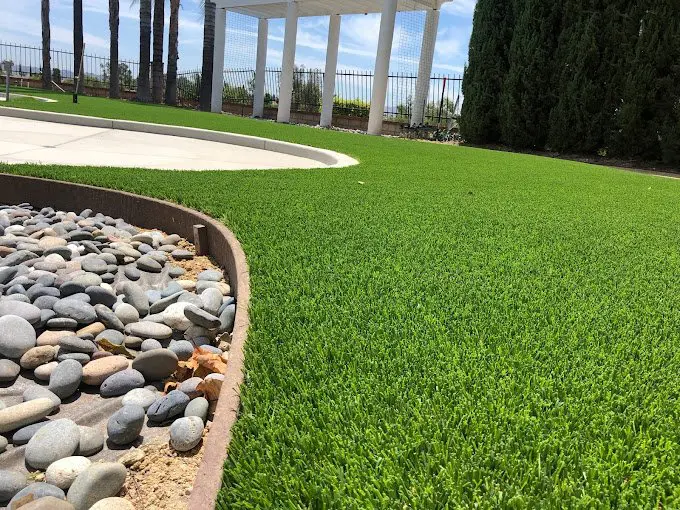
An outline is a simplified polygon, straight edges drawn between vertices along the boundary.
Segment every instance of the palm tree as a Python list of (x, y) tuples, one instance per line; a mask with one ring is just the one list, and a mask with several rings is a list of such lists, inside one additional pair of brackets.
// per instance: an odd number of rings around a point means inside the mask
[(109, 16), (110, 38), (109, 85), (109, 97), (113, 99), (120, 99), (119, 68), (119, 0), (109, 0)]
[(74, 63), (74, 73), (79, 76), (77, 89), (76, 93), (82, 93), (84, 81), (84, 68), (81, 77), (81, 68), (82, 64), (81, 60), (83, 55), (83, 11), (82, 0), (73, 0), (73, 29)]
[(164, 31), (164, 8), (165, 0), (154, 0), (153, 25), (153, 50), (152, 73), (152, 92), (153, 102), (157, 103), (161, 103), (163, 99), (163, 65)]
[(50, 5), (49, 0), (41, 0), (41, 12), (42, 34), (42, 83), (44, 89), (51, 89), (51, 70), (50, 47), (50, 41), (51, 37), (50, 32)]
[(178, 49), (179, 12), (180, 0), (170, 0), (170, 23), (169, 30), (168, 53), (167, 76), (166, 80), (165, 101), (167, 105), (177, 105), (177, 71)]
[(139, 74), (137, 82), (137, 100), (144, 102), (150, 102), (150, 96), (149, 69), (150, 63), (151, 37), (151, 0), (139, 0), (140, 10), (140, 51)]
[(203, 111), (211, 111), (211, 105), (214, 51), (215, 31), (215, 24), (216, 4), (208, 0), (206, 0), (204, 8), (204, 31), (203, 48), (202, 65), (201, 84), (199, 98), (199, 108)]

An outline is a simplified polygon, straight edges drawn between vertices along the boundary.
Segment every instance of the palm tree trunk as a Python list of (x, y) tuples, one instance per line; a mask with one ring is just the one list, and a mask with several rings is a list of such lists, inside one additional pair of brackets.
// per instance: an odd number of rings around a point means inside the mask
[(153, 51), (152, 74), (152, 94), (154, 103), (161, 103), (163, 99), (163, 65), (164, 31), (164, 8), (165, 0), (154, 0), (153, 25)]
[(201, 85), (199, 99), (199, 108), (203, 111), (211, 111), (211, 105), (214, 51), (215, 33), (215, 20), (216, 6), (213, 2), (206, 0), (205, 5), (203, 51), (202, 64)]
[(83, 15), (82, 0), (73, 0), (73, 29), (74, 63), (74, 74), (79, 76), (77, 93), (82, 93), (85, 79), (84, 67), (81, 77), (81, 59), (83, 55)]
[(150, 93), (149, 74), (151, 39), (151, 0), (140, 0), (140, 51), (139, 74), (137, 82), (137, 100), (143, 102), (149, 102), (151, 98)]
[(178, 49), (179, 12), (180, 0), (170, 0), (170, 17), (167, 73), (165, 99), (166, 104), (175, 106), (177, 103), (177, 71)]
[(51, 37), (50, 32), (50, 5), (49, 0), (41, 0), (41, 12), (42, 34), (42, 84), (44, 89), (51, 89), (51, 69), (50, 46), (50, 41)]
[(110, 57), (109, 88), (109, 97), (113, 99), (120, 99), (119, 68), (119, 0), (109, 0), (109, 16), (110, 38)]

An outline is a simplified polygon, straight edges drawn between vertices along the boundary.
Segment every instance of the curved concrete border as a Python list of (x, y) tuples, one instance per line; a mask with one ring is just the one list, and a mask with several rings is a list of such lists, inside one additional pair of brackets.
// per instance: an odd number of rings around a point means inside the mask
[(249, 325), (248, 310), (250, 291), (248, 267), (244, 252), (234, 234), (221, 223), (205, 214), (165, 201), (124, 192), (75, 183), (0, 173), (0, 202), (10, 204), (26, 202), (38, 207), (49, 206), (69, 211), (76, 202), (82, 209), (89, 208), (114, 217), (122, 217), (134, 225), (149, 229), (157, 228), (192, 240), (195, 224), (205, 225), (207, 232), (207, 251), (227, 273), (237, 301), (237, 308), (228, 365), (211, 428), (205, 440), (204, 457), (200, 466), (189, 501), (189, 510), (204, 510), (214, 508), (217, 494), (221, 486), (223, 465), (227, 455), (227, 449), (232, 437), (231, 429), (238, 415), (244, 361), (243, 350)]
[(0, 116), (4, 116), (49, 122), (53, 122), (91, 127), (141, 132), (190, 138), (234, 145), (270, 151), (310, 159), (318, 162), (326, 167), (337, 168), (357, 165), (358, 161), (346, 155), (332, 151), (313, 147), (252, 136), (187, 127), (94, 117), (8, 107), (0, 107)]

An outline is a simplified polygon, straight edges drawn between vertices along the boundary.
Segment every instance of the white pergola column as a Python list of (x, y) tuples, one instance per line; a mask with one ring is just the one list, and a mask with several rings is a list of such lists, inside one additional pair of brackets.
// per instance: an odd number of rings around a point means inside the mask
[(341, 23), (341, 16), (333, 13), (330, 17), (325, 70), (324, 78), (322, 102), (322, 110), (319, 124), (323, 127), (330, 127), (332, 123), (333, 108), (335, 88), (339, 43)]
[(217, 7), (215, 15), (215, 32), (214, 45), (213, 68), (211, 106), (211, 111), (218, 113), (222, 111), (222, 104), (224, 80), (224, 59), (225, 47), (226, 25), (226, 9)]
[(385, 102), (387, 91), (389, 67), (396, 18), (397, 6), (397, 0), (384, 0), (381, 19), (378, 44), (375, 67), (373, 88), (370, 109), (368, 125), (368, 134), (380, 135), (382, 130)]
[(436, 41), (440, 14), (438, 9), (427, 10), (422, 42), (420, 59), (414, 99), (410, 124), (413, 126), (423, 124), (425, 110), (429, 89)]
[(268, 19), (261, 18), (258, 22), (258, 32), (257, 51), (255, 77), (254, 95), (253, 100), (253, 117), (258, 117), (260, 118), (264, 116), (265, 75), (266, 71), (267, 43), (268, 33)]
[(282, 66), (277, 117), (277, 122), (286, 123), (290, 121), (290, 115), (292, 99), (294, 73), (298, 14), (298, 5), (296, 1), (289, 0), (287, 7)]

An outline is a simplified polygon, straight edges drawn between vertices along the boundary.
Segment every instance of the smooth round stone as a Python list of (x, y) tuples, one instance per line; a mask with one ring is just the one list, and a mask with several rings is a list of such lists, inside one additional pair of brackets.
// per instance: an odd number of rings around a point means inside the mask
[(196, 288), (196, 281), (192, 280), (184, 279), (180, 279), (182, 280), (176, 280), (176, 281), (185, 291), (194, 292)]
[(37, 339), (37, 346), (47, 345), (51, 345), (55, 346), (59, 345), (59, 341), (62, 337), (71, 336), (74, 334), (72, 330), (48, 330), (40, 334)]
[(132, 404), (141, 406), (145, 411), (158, 399), (158, 392), (141, 387), (130, 390), (122, 399), (122, 406), (132, 405)]
[(38, 398), (49, 398), (53, 403), (55, 408), (61, 405), (61, 399), (55, 394), (46, 388), (42, 386), (32, 385), (27, 388), (23, 393), (23, 398), (24, 402), (40, 399)]
[(115, 496), (124, 485), (127, 474), (126, 468), (120, 463), (112, 462), (114, 463), (94, 463), (84, 471), (78, 475), (69, 490), (67, 499), (75, 508), (75, 510), (88, 510), (97, 502), (106, 498)]
[(44, 250), (47, 250), (54, 247), (65, 246), (67, 245), (67, 241), (62, 238), (54, 236), (44, 236), (38, 241), (38, 246)]
[(41, 398), (14, 405), (0, 410), (0, 433), (12, 431), (39, 421), (44, 418), (54, 410), (54, 405), (53, 401), (47, 398)]
[(163, 321), (166, 325), (174, 330), (185, 331), (193, 324), (184, 314), (184, 309), (190, 304), (185, 302), (178, 302), (169, 305), (162, 313)]
[(25, 294), (12, 292), (11, 294), (9, 290), (8, 289), (7, 293), (3, 299), (3, 301), (16, 301), (30, 304), (30, 300)]
[(80, 293), (84, 293), (87, 287), (85, 285), (72, 281), (67, 281), (60, 286), (59, 289), (62, 297), (68, 297)]
[(51, 310), (56, 302), (59, 301), (59, 297), (57, 297), (46, 295), (44, 295), (39, 297), (35, 300), (33, 304), (37, 307), (42, 310)]
[[(19, 358), (36, 345), (36, 334), (30, 322), (23, 317), (12, 315), (0, 316), (0, 355), (9, 358)], [(34, 307), (40, 315), (39, 308)]]
[(124, 274), (129, 280), (136, 281), (140, 279), (141, 277), (141, 273), (139, 269), (133, 265), (127, 265), (124, 269)]
[(101, 500), (91, 507), (90, 506), (90, 510), (135, 510), (133, 504), (127, 500), (119, 497), (109, 497)]
[(138, 285), (132, 282), (126, 282), (123, 286), (123, 292), (126, 302), (134, 307), (138, 312), (141, 318), (149, 313), (149, 301), (147, 296), (143, 289)]
[(79, 426), (80, 436), (79, 445), (76, 454), (80, 456), (92, 456), (102, 450), (105, 442), (104, 434), (95, 428), (84, 426)]
[(144, 377), (145, 381), (154, 381), (161, 380), (171, 375), (177, 369), (178, 363), (178, 359), (175, 353), (167, 349), (157, 349), (151, 351), (140, 353), (132, 363), (132, 368), (138, 370)]
[(168, 348), (175, 353), (180, 361), (187, 361), (192, 357), (194, 349), (193, 344), (186, 340), (180, 340), (171, 342)]
[(124, 342), (125, 347), (136, 350), (140, 349), (143, 341), (143, 339), (139, 337), (133, 336), (126, 336)]
[(0, 503), (6, 502), (10, 500), (19, 492), (26, 487), (28, 483), (26, 475), (14, 470), (10, 470), (0, 469)]
[(66, 298), (55, 303), (53, 309), (58, 315), (76, 320), (79, 324), (89, 324), (95, 321), (97, 317), (94, 307), (88, 303), (85, 302), (78, 299)]
[(230, 333), (233, 331), (236, 311), (236, 304), (230, 304), (221, 312), (219, 316), (220, 324), (219, 331), (224, 332)]
[(59, 298), (60, 294), (59, 290), (53, 287), (48, 287), (36, 284), (27, 291), (26, 294), (30, 301), (40, 308), (35, 302), (42, 297), (46, 297)]
[(90, 298), (90, 304), (94, 305), (101, 304), (109, 308), (111, 308), (117, 299), (115, 295), (111, 292), (99, 286), (93, 286), (86, 288), (86, 293)]
[(0, 359), (0, 382), (11, 382), (15, 380), (19, 374), (21, 369), (20, 365), (11, 360), (5, 359)]
[(180, 289), (180, 291), (174, 293), (166, 297), (161, 297), (161, 299), (154, 301), (150, 308), (150, 313), (160, 313), (167, 309), (171, 305), (177, 301), (184, 291)]
[[(159, 290), (151, 289), (146, 291), (146, 294), (149, 300), (150, 305), (153, 306), (153, 304), (159, 302), (162, 298), (161, 293)], [(150, 310), (151, 312), (151, 307)]]
[(164, 324), (147, 321), (135, 323), (130, 324), (125, 327), (127, 334), (144, 338), (152, 338), (158, 340), (162, 340), (170, 338), (172, 335), (172, 329)]
[(209, 288), (215, 288), (221, 292), (225, 296), (231, 294), (231, 289), (229, 285), (223, 282), (198, 281), (196, 285), (196, 292), (200, 294), (205, 290)]
[(190, 402), (185, 410), (184, 415), (186, 417), (193, 416), (197, 417), (201, 419), (204, 425), (207, 421), (207, 417), (209, 408), (209, 403), (207, 399), (203, 397), (197, 397)]
[(99, 386), (109, 377), (128, 368), (128, 360), (123, 356), (110, 356), (91, 361), (83, 369), (82, 382), (88, 385)]
[(138, 233), (140, 234), (133, 235), (130, 240), (133, 242), (137, 242), (149, 245), (153, 245), (154, 241), (152, 235), (147, 233)]
[(160, 273), (162, 270), (162, 265), (151, 257), (147, 255), (143, 255), (136, 261), (136, 265), (139, 270), (154, 273)]
[(100, 393), (102, 397), (107, 398), (114, 397), (126, 394), (134, 389), (143, 387), (145, 383), (145, 377), (137, 369), (126, 369), (115, 373), (104, 380), (100, 387)]
[(154, 339), (149, 338), (149, 339), (144, 340), (141, 345), (141, 351), (143, 352), (147, 352), (156, 349), (162, 349), (163, 347), (159, 341)]
[(38, 367), (34, 370), (34, 377), (41, 381), (48, 381), (53, 371), (59, 363), (58, 361), (53, 361), (46, 364), (42, 365)]
[(104, 260), (94, 257), (86, 257), (81, 260), (81, 267), (84, 271), (101, 275), (107, 272), (107, 264)]
[(172, 280), (163, 290), (162, 288), (161, 294), (162, 298), (166, 298), (175, 294), (183, 292), (184, 290), (179, 284)]
[(47, 320), (46, 327), (53, 329), (75, 329), (78, 325), (78, 321), (72, 318), (64, 317), (54, 317)]
[(210, 329), (216, 328), (220, 326), (220, 319), (217, 317), (191, 304), (184, 308), (185, 316), (194, 324)]
[(46, 420), (23, 427), (16, 431), (12, 436), (12, 442), (15, 446), (19, 446), (27, 444), (28, 442), (38, 430), (52, 422)]
[(222, 295), (220, 291), (214, 288), (210, 288), (205, 290), (201, 293), (200, 297), (203, 303), (203, 310), (213, 315), (217, 315), (222, 304)]
[(176, 266), (171, 266), (168, 272), (168, 275), (172, 278), (178, 278), (184, 275), (186, 272), (183, 268)]
[(179, 260), (188, 260), (193, 259), (194, 255), (194, 254), (187, 250), (181, 249), (176, 249), (171, 252), (171, 255), (174, 259)]
[(189, 292), (185, 292), (178, 298), (178, 303), (186, 303), (191, 304), (199, 308), (203, 307), (203, 302), (199, 296), (195, 294)]
[(74, 510), (74, 507), (64, 499), (60, 499), (53, 496), (45, 496), (45, 497), (32, 501), (26, 505), (19, 507), (23, 510)]
[(160, 239), (160, 244), (163, 245), (174, 245), (178, 243), (181, 239), (181, 237), (177, 234), (171, 234), (169, 235), (164, 237)]
[(203, 395), (203, 392), (197, 389), (198, 385), (203, 382), (203, 379), (199, 377), (192, 377), (182, 382), (177, 388), (180, 392), (181, 391), (186, 394), (192, 399)]
[(94, 342), (98, 343), (101, 341), (105, 340), (115, 345), (122, 345), (125, 339), (125, 335), (119, 331), (112, 329), (107, 329), (97, 335)]
[(131, 305), (127, 303), (120, 303), (115, 309), (115, 314), (121, 322), (125, 325), (133, 323), (138, 322), (140, 318), (139, 312)]
[(170, 427), (170, 445), (176, 450), (182, 452), (188, 451), (198, 445), (202, 437), (204, 425), (201, 417), (191, 416), (178, 418)]
[(94, 273), (90, 273), (86, 273), (75, 276), (72, 280), (75, 283), (80, 284), (86, 288), (93, 286), (100, 286), (103, 282), (101, 276)]
[(126, 445), (136, 440), (139, 436), (144, 425), (145, 411), (141, 405), (134, 404), (124, 406), (112, 415), (108, 421), (107, 428), (108, 439), (114, 444), (119, 445)]
[(79, 292), (71, 295), (64, 299), (69, 299), (78, 300), (86, 303), (90, 303), (90, 296), (88, 295), (83, 291), (84, 292)]
[(163, 321), (162, 314), (158, 313), (160, 314), (152, 314), (148, 315), (142, 319), (141, 320), (140, 322), (153, 322), (159, 324), (163, 324)]
[(71, 352), (65, 352), (63, 353), (59, 353), (57, 357), (57, 361), (62, 362), (66, 360), (74, 360), (83, 365), (87, 364), (91, 359), (90, 355), (85, 353)]
[(147, 415), (150, 421), (157, 422), (163, 422), (172, 418), (182, 415), (190, 400), (188, 395), (178, 390), (173, 390), (166, 395), (158, 399), (151, 405), (147, 411)]
[(34, 502), (35, 502), (48, 497), (52, 497), (58, 500), (64, 500), (65, 496), (64, 492), (56, 486), (42, 482), (37, 483), (33, 483), (18, 492), (11, 500), (7, 508), (9, 510), (14, 510), (20, 508), (26, 509), (27, 505), (18, 506), (18, 503), (24, 498), (31, 495)]
[(59, 363), (59, 364), (53, 371), (50, 377), (48, 388), (59, 397), (63, 401), (75, 393), (79, 386), (82, 378), (83, 370), (81, 363), (73, 359), (67, 359)]
[(203, 338), (207, 338), (209, 341), (205, 343), (208, 343), (215, 338), (215, 334), (209, 330), (201, 326), (193, 325), (184, 333), (184, 337), (196, 345), (197, 344), (196, 339)]
[(124, 329), (124, 325), (111, 309), (106, 306), (101, 304), (94, 305), (94, 307), (96, 314), (98, 318), (107, 328), (121, 331)]
[(97, 347), (91, 340), (87, 340), (74, 335), (62, 337), (59, 341), (60, 355), (64, 352), (92, 354), (96, 351)]
[(96, 351), (92, 356), (91, 360), (93, 361), (96, 360), (108, 357), (114, 356), (114, 354), (110, 352), (106, 351)]
[(57, 460), (48, 467), (45, 473), (45, 481), (63, 490), (67, 490), (72, 484), (76, 477), (91, 465), (92, 462), (84, 456), (72, 456)]
[(209, 270), (205, 270), (198, 274), (197, 279), (203, 281), (213, 281), (218, 282), (223, 279), (223, 275), (220, 271), (208, 269)]
[(4, 436), (0, 436), (0, 454), (2, 454), (6, 449), (8, 445), (8, 441)]
[(26, 446), (25, 457), (27, 464), (37, 469), (46, 469), (49, 465), (58, 460), (73, 455), (79, 446), (80, 434), (78, 426), (72, 420), (66, 419), (61, 419), (51, 422), (38, 430), (29, 441)]
[(0, 319), (4, 318), (4, 316), (17, 316), (23, 318), (31, 324), (37, 323), (40, 319), (40, 309), (37, 307), (31, 304), (23, 302), (11, 300), (4, 300), (0, 302)]
[(102, 281), (104, 283), (108, 284), (112, 284), (115, 280), (115, 274), (111, 273), (112, 272), (108, 272), (101, 275)]
[(56, 353), (56, 347), (48, 345), (46, 346), (40, 346), (34, 347), (25, 352), (20, 359), (20, 365), (23, 369), (32, 370), (53, 360)]

